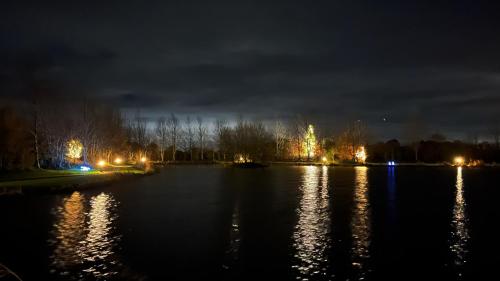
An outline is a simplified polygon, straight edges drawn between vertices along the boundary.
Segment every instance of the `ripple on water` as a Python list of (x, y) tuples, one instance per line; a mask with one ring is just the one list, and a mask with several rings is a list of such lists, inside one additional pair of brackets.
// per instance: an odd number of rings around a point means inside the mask
[(351, 251), (352, 267), (358, 280), (362, 280), (366, 278), (366, 276), (369, 271), (366, 267), (366, 262), (370, 255), (369, 246), (370, 248), (371, 224), (371, 215), (370, 206), (368, 198), (368, 177), (367, 175), (368, 167), (355, 167), (355, 179), (354, 200), (354, 204), (351, 221), (352, 244)]
[(317, 278), (327, 275), (328, 267), (328, 251), (331, 245), (330, 236), (330, 212), (328, 186), (328, 167), (305, 166), (300, 190), (302, 194), (299, 207), (297, 211), (299, 218), (293, 234), (293, 246), (295, 250), (295, 263), (292, 267), (298, 274), (297, 279), (306, 280), (313, 277)]
[(450, 237), (450, 248), (453, 258), (454, 265), (456, 268), (458, 276), (461, 276), (463, 265), (467, 262), (468, 244), (469, 239), (470, 239), (468, 227), (468, 218), (466, 212), (466, 202), (464, 196), (464, 187), (462, 173), (462, 167), (458, 167), (457, 172), (455, 188), (455, 200), (451, 225), (452, 229)]
[(56, 222), (50, 235), (49, 244), (52, 248), (51, 263), (51, 273), (58, 275), (71, 280), (82, 280), (90, 277), (97, 280), (108, 279), (116, 275), (120, 264), (115, 253), (120, 237), (114, 233), (114, 223), (117, 218), (115, 210), (117, 204), (111, 195), (104, 193), (91, 197), (89, 201), (80, 192), (75, 192), (62, 200), (61, 205), (55, 209)]

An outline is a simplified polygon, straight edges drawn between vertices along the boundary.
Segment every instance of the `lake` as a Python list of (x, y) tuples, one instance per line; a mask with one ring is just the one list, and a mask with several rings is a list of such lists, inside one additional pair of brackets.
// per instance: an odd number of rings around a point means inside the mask
[(274, 167), (262, 169), (242, 169), (213, 166), (177, 166), (164, 168), (161, 173), (114, 184), (106, 187), (76, 192), (38, 196), (0, 197), (0, 262), (18, 274), (24, 280), (255, 280), (263, 279), (288, 280), (399, 280), (436, 277), (442, 280), (478, 280), (499, 273), (500, 234), (496, 226), (500, 220), (500, 170), (492, 168), (479, 169), (448, 167), (327, 167), (316, 166)]

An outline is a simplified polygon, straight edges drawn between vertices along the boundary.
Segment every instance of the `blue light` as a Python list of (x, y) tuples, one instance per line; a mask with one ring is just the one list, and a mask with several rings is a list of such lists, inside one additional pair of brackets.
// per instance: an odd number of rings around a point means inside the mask
[(87, 166), (80, 166), (80, 170), (82, 171), (86, 171), (84, 172), (89, 171), (90, 171), (91, 168)]
[(395, 166), (395, 164), (396, 166), (395, 161), (388, 161), (387, 165), (390, 166)]

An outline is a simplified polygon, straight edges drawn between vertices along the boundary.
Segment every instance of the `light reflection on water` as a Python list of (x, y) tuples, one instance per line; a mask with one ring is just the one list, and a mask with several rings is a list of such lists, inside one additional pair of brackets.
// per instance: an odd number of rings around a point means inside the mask
[(80, 243), (85, 239), (85, 218), (84, 199), (83, 195), (78, 192), (74, 192), (72, 195), (64, 199), (61, 207), (56, 210), (58, 219), (54, 227), (53, 240), (48, 241), (55, 246), (54, 247), (52, 258), (52, 266), (59, 269), (62, 275), (67, 275), (68, 273), (65, 269), (81, 264)]
[(388, 166), (388, 179), (387, 183), (388, 189), (388, 208), (389, 214), (388, 216), (391, 221), (391, 223), (395, 223), (396, 215), (396, 186), (395, 171), (395, 167), (393, 166)]
[(457, 169), (455, 198), (455, 202), (453, 211), (452, 228), (450, 246), (453, 256), (455, 266), (461, 266), (467, 262), (467, 245), (469, 238), (468, 223), (468, 219), (466, 213), (466, 202), (464, 196), (464, 187), (462, 175), (462, 167), (458, 167)]
[(49, 243), (54, 248), (51, 257), (51, 272), (67, 279), (74, 280), (83, 280), (89, 278), (100, 280), (109, 279), (116, 275), (119, 264), (115, 255), (115, 251), (120, 237), (113, 234), (114, 227), (113, 223), (117, 218), (114, 210), (116, 203), (110, 194), (102, 193), (89, 199), (90, 203), (80, 192), (75, 192), (69, 196), (63, 199), (62, 206), (56, 209), (56, 219)]
[(238, 261), (239, 257), (240, 243), (241, 245), (240, 224), (239, 203), (237, 202), (234, 207), (232, 215), (231, 226), (229, 236), (229, 244), (225, 252), (225, 258), (223, 266), (226, 270), (231, 267)]
[(369, 246), (370, 248), (371, 224), (371, 217), (370, 206), (368, 198), (368, 177), (367, 175), (368, 167), (355, 167), (355, 182), (353, 204), (354, 204), (351, 222), (352, 243), (351, 254), (352, 264), (357, 276), (359, 280), (365, 279), (368, 272), (366, 264), (367, 259), (370, 257)]
[(327, 275), (328, 265), (328, 250), (331, 244), (329, 233), (330, 233), (330, 212), (328, 188), (328, 167), (306, 166), (304, 168), (302, 183), (300, 189), (302, 193), (300, 204), (298, 211), (299, 219), (293, 235), (293, 245), (296, 252), (295, 257), (298, 261), (292, 267), (298, 271), (299, 277), (306, 281), (312, 277), (316, 278)]

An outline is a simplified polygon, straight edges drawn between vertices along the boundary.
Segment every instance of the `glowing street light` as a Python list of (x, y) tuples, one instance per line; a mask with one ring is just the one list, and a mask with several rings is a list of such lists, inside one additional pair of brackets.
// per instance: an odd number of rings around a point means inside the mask
[(114, 161), (115, 164), (121, 164), (123, 160), (119, 157), (117, 157)]
[(323, 156), (322, 159), (323, 162), (327, 162), (328, 160), (326, 156)]
[(106, 166), (106, 161), (103, 160), (99, 160), (97, 164), (99, 167), (103, 167)]
[(145, 157), (143, 157), (139, 160), (143, 163), (145, 163), (147, 160), (147, 158)]
[(454, 161), (455, 165), (460, 166), (462, 166), (465, 162), (465, 161), (464, 157), (460, 156), (456, 156), (454, 159)]

